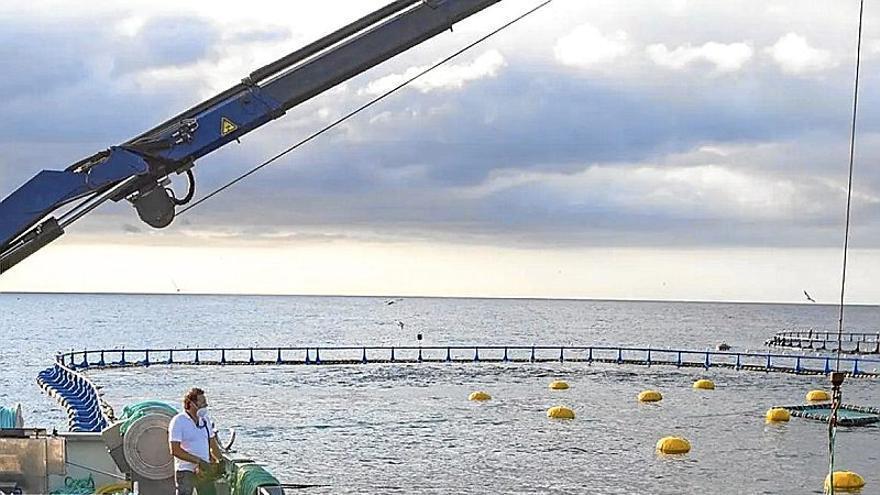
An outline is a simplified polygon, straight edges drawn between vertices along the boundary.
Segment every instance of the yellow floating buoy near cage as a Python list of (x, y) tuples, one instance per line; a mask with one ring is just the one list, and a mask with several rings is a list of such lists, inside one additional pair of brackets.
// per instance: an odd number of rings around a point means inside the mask
[(555, 390), (564, 390), (569, 388), (569, 386), (567, 382), (560, 380), (554, 380), (549, 384), (549, 388)]
[(488, 393), (481, 391), (475, 391), (469, 395), (468, 399), (472, 401), (486, 401), (491, 399), (491, 397)]
[(637, 399), (641, 402), (656, 402), (662, 400), (662, 395), (660, 392), (652, 390), (647, 390), (640, 392)]
[(575, 419), (575, 414), (573, 410), (567, 407), (563, 406), (555, 406), (547, 410), (547, 417), (554, 419)]
[(715, 384), (711, 380), (705, 379), (701, 379), (694, 382), (693, 387), (694, 389), (711, 390), (715, 390)]
[[(833, 486), (835, 490), (847, 491), (848, 490), (857, 490), (865, 486), (865, 479), (856, 473), (848, 471), (835, 471), (833, 474)], [(829, 491), (830, 475), (827, 475), (824, 482), (825, 491)]]
[(824, 390), (810, 390), (806, 395), (806, 401), (826, 401), (831, 400), (830, 394)]
[(766, 422), (785, 422), (790, 421), (791, 415), (789, 411), (783, 408), (772, 408), (767, 411), (766, 416)]
[(690, 444), (685, 438), (670, 436), (662, 438), (657, 442), (656, 449), (658, 451), (665, 454), (681, 454), (688, 453), (691, 448)]

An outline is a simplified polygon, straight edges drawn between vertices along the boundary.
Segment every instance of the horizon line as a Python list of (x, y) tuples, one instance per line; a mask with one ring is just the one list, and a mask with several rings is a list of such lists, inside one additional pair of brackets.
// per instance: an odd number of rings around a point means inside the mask
[[(306, 294), (284, 293), (240, 293), (220, 292), (216, 293), (198, 292), (143, 292), (91, 291), (76, 292), (66, 291), (0, 291), (0, 295), (92, 295), (105, 296), (109, 295), (130, 296), (175, 296), (222, 297), (300, 297), (333, 298), (414, 299), (451, 299), (474, 300), (512, 300), (559, 301), (661, 303), (706, 304), (781, 305), (820, 306), (838, 307), (840, 303), (820, 303), (781, 301), (710, 300), (690, 299), (645, 299), (635, 298), (631, 299), (579, 297), (545, 297), (523, 296), (448, 296), (426, 295), (395, 295), (381, 294), (371, 295), (349, 294)], [(875, 303), (845, 303), (845, 306), (857, 306), (872, 307), (879, 305)]]

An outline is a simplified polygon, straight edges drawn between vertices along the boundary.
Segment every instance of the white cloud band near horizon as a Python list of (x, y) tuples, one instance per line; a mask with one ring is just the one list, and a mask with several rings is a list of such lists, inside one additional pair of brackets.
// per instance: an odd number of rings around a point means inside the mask
[[(307, 242), (284, 245), (269, 242), (243, 249), (236, 243), (143, 246), (128, 242), (110, 243), (68, 239), (41, 252), (0, 277), (0, 301), (4, 292), (86, 292), (151, 293), (234, 294), (465, 297), (662, 300), (791, 303), (804, 302), (802, 290), (807, 290), (819, 303), (834, 304), (839, 294), (840, 251), (831, 249), (650, 249), (636, 248), (547, 250), (410, 242), (393, 243)], [(876, 304), (880, 297), (880, 289), (873, 282), (880, 274), (880, 267), (874, 261), (880, 252), (876, 250), (852, 250), (847, 302), (851, 304)]]

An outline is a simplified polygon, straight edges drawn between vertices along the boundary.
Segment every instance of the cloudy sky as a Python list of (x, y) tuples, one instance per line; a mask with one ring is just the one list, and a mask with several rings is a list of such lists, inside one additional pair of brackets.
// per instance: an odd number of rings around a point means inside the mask
[[(0, 290), (242, 292), (316, 294), (374, 294), (801, 301), (804, 288), (822, 302), (835, 302), (839, 288), (858, 1), (558, 1), (242, 183), (198, 207), (161, 232), (149, 229), (126, 204), (107, 206), (72, 228), (65, 237), (0, 278)], [(4, 196), (43, 168), (60, 169), (89, 154), (122, 141), (240, 80), (246, 73), (386, 3), (382, 0), (326, 0), (322, 2), (173, 2), (165, 0), (81, 3), (37, 0), (17, 5), (0, 3), (0, 116), (0, 196)], [(195, 169), (202, 195), (532, 6), (534, 1), (506, 0), (444, 34), (290, 111), (287, 116), (200, 161)], [(850, 301), (880, 303), (880, 288), (871, 282), (880, 274), (880, 175), (875, 164), (880, 154), (880, 14), (868, 7), (865, 20), (863, 72), (854, 196)]]

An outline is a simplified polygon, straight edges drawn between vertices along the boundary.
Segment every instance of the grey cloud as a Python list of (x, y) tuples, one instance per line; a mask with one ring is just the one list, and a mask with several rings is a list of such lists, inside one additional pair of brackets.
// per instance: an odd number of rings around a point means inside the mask
[(275, 27), (274, 28), (252, 29), (234, 34), (227, 39), (227, 42), (238, 44), (263, 43), (281, 42), (291, 38), (291, 31), (285, 28)]
[[(0, 104), (0, 142), (18, 146), (22, 143), (99, 142), (105, 147), (123, 140), (191, 102), (198, 88), (184, 82), (174, 87), (135, 89), (109, 71), (114, 64), (131, 69), (191, 62), (204, 55), (212, 28), (208, 24), (191, 19), (166, 20), (146, 23), (144, 37), (120, 40), (114, 32), (110, 19), (93, 19), (88, 27), (73, 21), (58, 25), (45, 25), (32, 20), (0, 19), (0, 54), (13, 65), (5, 70), (0, 86), (5, 98)], [(191, 26), (193, 30), (180, 35), (174, 26)], [(34, 159), (42, 159), (38, 150)]]
[(140, 71), (155, 67), (188, 65), (206, 58), (221, 39), (220, 29), (210, 21), (195, 17), (160, 17), (151, 19), (142, 26), (137, 35), (129, 39), (117, 39), (117, 44), (113, 52), (114, 73), (119, 75), (135, 71)]
[(0, 80), (0, 91), (4, 96), (4, 104), (25, 96), (45, 94), (58, 88), (77, 84), (87, 79), (90, 72), (89, 63), (83, 63), (84, 57), (88, 57), (100, 44), (85, 27), (63, 23), (55, 23), (17, 22), (12, 19), (0, 19), (0, 59), (3, 63), (3, 76)]
[[(737, 143), (782, 141), (805, 133), (816, 134), (827, 133), (845, 128), (845, 111), (822, 103), (808, 112), (801, 101), (786, 101), (773, 90), (753, 95), (754, 101), (744, 102), (734, 88), (712, 87), (684, 99), (664, 97), (661, 91), (610, 87), (579, 78), (558, 77), (550, 83), (525, 72), (509, 71), (500, 79), (470, 85), (466, 91), (441, 95), (409, 93), (401, 95), (370, 115), (360, 116), (355, 122), (357, 139), (348, 139), (345, 134), (320, 138), (322, 143), (312, 143), (284, 161), (286, 172), (277, 172), (296, 187), (329, 192), (371, 189), (371, 183), (383, 177), (374, 170), (421, 166), (425, 174), (414, 178), (442, 185), (478, 184), (496, 169), (572, 170), (592, 162), (631, 162), (688, 150), (706, 142)], [(808, 101), (832, 98), (821, 88), (810, 86), (800, 91)], [(396, 116), (376, 124), (368, 124), (371, 116), (382, 112)], [(283, 147), (281, 134), (270, 129), (265, 130), (277, 148)], [(443, 107), (441, 114), (431, 116), (431, 108)], [(791, 156), (783, 156), (777, 167), (791, 161)], [(277, 185), (279, 176), (270, 181)]]

